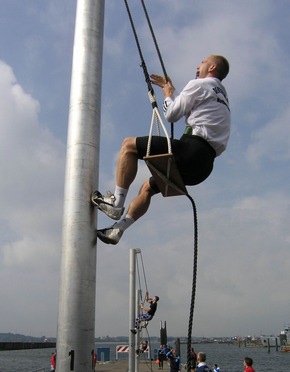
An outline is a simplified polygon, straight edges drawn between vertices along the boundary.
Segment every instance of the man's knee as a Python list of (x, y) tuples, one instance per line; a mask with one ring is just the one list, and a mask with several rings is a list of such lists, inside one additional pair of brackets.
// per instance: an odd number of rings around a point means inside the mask
[(150, 184), (149, 178), (148, 180), (146, 180), (143, 184), (140, 189), (139, 194), (147, 194), (151, 197), (152, 196), (156, 193), (152, 188)]
[(122, 144), (121, 151), (132, 153), (137, 153), (136, 141), (136, 137), (128, 137), (124, 139)]

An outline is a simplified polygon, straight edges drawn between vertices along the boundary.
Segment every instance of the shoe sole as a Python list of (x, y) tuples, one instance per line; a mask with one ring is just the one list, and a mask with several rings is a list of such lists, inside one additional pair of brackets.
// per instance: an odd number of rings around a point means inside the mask
[(105, 243), (108, 244), (116, 245), (118, 242), (119, 241), (115, 241), (110, 238), (105, 236), (98, 232), (97, 231), (97, 235), (100, 240)]
[(100, 204), (94, 203), (97, 207), (98, 209), (104, 213), (109, 217), (114, 220), (120, 220), (120, 218), (121, 218), (124, 211), (124, 208), (122, 208), (122, 212), (121, 212), (120, 216), (117, 216), (113, 215), (105, 209), (102, 208), (102, 204), (106, 204), (102, 201)]
[(91, 199), (92, 203), (101, 211), (109, 217), (114, 220), (120, 220), (120, 218), (121, 218), (125, 208), (122, 208), (122, 212), (121, 212), (120, 216), (117, 216), (113, 215), (107, 210), (102, 207), (102, 204), (105, 205), (111, 206), (111, 204), (105, 202), (101, 199), (97, 199), (103, 196), (97, 191), (92, 194)]

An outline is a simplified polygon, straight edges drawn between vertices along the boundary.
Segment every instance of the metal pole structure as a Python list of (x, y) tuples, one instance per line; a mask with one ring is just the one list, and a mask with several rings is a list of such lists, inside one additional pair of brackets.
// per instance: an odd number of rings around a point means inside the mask
[(142, 251), (139, 249), (130, 249), (130, 263), (129, 286), (129, 328), (130, 326), (129, 332), (129, 372), (135, 372), (135, 336), (130, 330), (135, 327), (136, 311), (135, 313), (136, 299), (136, 255)]
[[(139, 290), (136, 290), (136, 300), (135, 307), (136, 315), (138, 316), (140, 308), (140, 307), (141, 289), (137, 289)], [(135, 336), (136, 349), (139, 349), (140, 347), (140, 333), (138, 330), (137, 333)], [(137, 357), (136, 352), (135, 354), (135, 372), (139, 372), (139, 360)]]
[(96, 244), (95, 227), (95, 213), (90, 201), (90, 194), (98, 186), (99, 146), (101, 99), (101, 87), (104, 17), (104, 0), (78, 0), (77, 4), (72, 71), (68, 133), (64, 204), (62, 256), (61, 262), (57, 340), (57, 372), (75, 371), (80, 372), (94, 371), (93, 360), (95, 333)]

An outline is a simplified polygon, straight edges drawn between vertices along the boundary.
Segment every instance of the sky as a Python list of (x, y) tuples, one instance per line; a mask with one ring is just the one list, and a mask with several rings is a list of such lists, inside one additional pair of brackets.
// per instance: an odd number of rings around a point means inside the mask
[[(290, 154), (290, 85), (288, 81), (290, 52), (289, 39), (290, 9), (286, 0), (246, 0), (242, 1), (221, 0), (217, 3), (210, 0), (161, 0), (146, 2), (147, 7), (167, 72), (179, 92), (192, 79), (201, 60), (211, 54), (223, 54), (231, 64), (230, 75), (223, 81), (228, 93), (232, 116), (231, 136), (226, 151), (216, 159), (213, 174), (200, 185), (187, 188), (196, 203), (198, 218), (198, 258), (197, 289), (194, 313), (193, 335), (198, 337), (278, 334), (290, 320), (290, 234), (289, 230), (290, 210), (289, 166)], [(76, 6), (76, 0), (24, 1), (0, 1), (0, 175), (1, 206), (0, 211), (0, 300), (1, 304), (0, 331), (50, 337), (56, 337), (61, 249), (64, 181), (71, 72)], [(185, 196), (166, 198), (159, 195), (153, 199), (148, 213), (125, 232), (119, 244), (113, 247), (97, 241), (96, 337), (127, 335), (129, 302), (129, 253), (132, 248), (141, 248), (145, 274), (141, 279), (141, 288), (144, 293), (146, 280), (150, 295), (159, 295), (158, 311), (147, 328), (151, 336), (159, 336), (159, 321), (166, 321), (168, 336), (187, 336), (191, 290), (193, 253), (193, 221), (191, 204)], [(102, 86), (101, 141), (99, 164), (99, 189), (104, 193), (115, 188), (115, 167), (119, 149), (125, 136), (148, 135), (151, 118), (151, 108), (137, 50), (123, 1), (107, 0), (105, 4), (105, 17)], [(162, 73), (140, 2), (129, 1), (149, 73)], [(129, 191), (126, 207), (150, 172), (140, 161), (137, 177)], [(112, 221), (99, 213), (97, 223), (100, 228), (110, 225)], [(175, 124), (175, 137), (179, 138), (184, 128), (184, 119)], [(157, 103), (162, 107), (162, 93), (156, 88)]]

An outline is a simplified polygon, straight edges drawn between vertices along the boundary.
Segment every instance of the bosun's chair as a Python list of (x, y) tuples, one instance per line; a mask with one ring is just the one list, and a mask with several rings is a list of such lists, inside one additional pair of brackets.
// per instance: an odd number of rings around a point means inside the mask
[[(147, 165), (152, 175), (156, 182), (159, 189), (164, 197), (174, 196), (181, 195), (187, 195), (188, 193), (178, 169), (175, 160), (174, 156), (171, 149), (171, 144), (169, 136), (167, 131), (165, 125), (164, 125), (157, 107), (153, 103), (153, 110), (148, 140), (146, 157), (143, 158)], [(163, 130), (167, 140), (168, 149), (168, 153), (155, 155), (150, 155), (151, 142), (154, 123), (156, 120), (157, 129), (159, 136), (160, 134), (159, 124), (161, 124)], [(150, 91), (148, 93), (150, 101), (153, 102), (155, 100)]]

